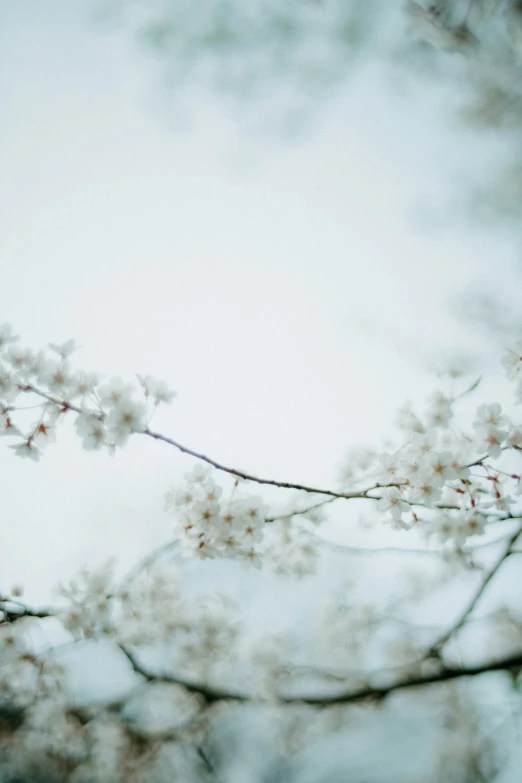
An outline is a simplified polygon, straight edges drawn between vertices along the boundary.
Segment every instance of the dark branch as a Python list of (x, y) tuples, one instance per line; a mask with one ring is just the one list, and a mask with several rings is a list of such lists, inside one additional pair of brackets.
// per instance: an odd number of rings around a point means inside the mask
[(171, 683), (181, 685), (191, 692), (198, 694), (204, 697), (207, 702), (211, 702), (228, 700), (237, 701), (246, 701), (250, 700), (249, 695), (234, 691), (214, 687), (204, 683), (200, 683), (186, 679), (182, 677), (165, 673), (157, 675), (151, 673), (138, 661), (136, 654), (123, 644), (119, 644), (120, 649), (130, 663), (133, 669), (136, 673), (141, 675), (148, 681)]
[[(287, 704), (298, 703), (323, 706), (351, 703), (372, 699), (382, 699), (392, 692), (417, 687), (444, 682), (465, 677), (471, 677), (490, 672), (516, 670), (522, 668), (522, 652), (515, 655), (473, 666), (454, 667), (441, 665), (437, 672), (405, 676), (386, 686), (368, 686), (361, 688), (344, 690), (332, 695), (302, 696), (278, 696), (278, 704)], [(133, 669), (149, 681), (173, 683), (182, 685), (192, 692), (201, 694), (208, 702), (223, 701), (262, 701), (260, 699), (247, 693), (218, 688), (185, 680), (184, 678), (170, 674), (154, 675), (146, 670), (127, 647), (120, 645), (120, 648), (130, 662)]]

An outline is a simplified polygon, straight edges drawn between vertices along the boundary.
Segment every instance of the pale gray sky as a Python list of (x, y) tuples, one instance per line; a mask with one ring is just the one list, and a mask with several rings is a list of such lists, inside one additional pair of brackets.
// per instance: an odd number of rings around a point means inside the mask
[[(346, 445), (379, 439), (390, 430), (394, 411), (407, 397), (420, 401), (433, 385), (425, 366), (438, 352), (471, 343), (458, 335), (448, 312), (449, 297), (488, 277), (492, 245), (462, 232), (449, 233), (429, 220), (430, 208), (441, 211), (463, 144), (437, 118), (440, 101), (430, 108), (430, 95), (396, 96), (376, 69), (363, 71), (324, 117), (296, 139), (246, 138), (214, 109), (199, 108), (199, 121), (173, 129), (176, 98), (162, 92), (157, 71), (123, 31), (102, 29), (89, 16), (87, 3), (24, 1), (3, 4), (0, 37), (0, 215), (1, 320), (10, 320), (30, 348), (73, 337), (85, 347), (75, 357), (80, 366), (111, 374), (151, 373), (170, 381), (180, 397), (156, 425), (189, 446), (244, 469), (287, 480), (332, 484), (335, 467)], [(166, 447), (138, 439), (114, 459), (83, 451), (66, 432), (39, 464), (26, 464), (4, 448), (0, 452), (3, 480), (2, 586), (21, 581), (35, 600), (84, 562), (94, 563), (113, 553), (126, 563), (169, 536), (170, 522), (162, 512), (163, 494), (191, 462)]]

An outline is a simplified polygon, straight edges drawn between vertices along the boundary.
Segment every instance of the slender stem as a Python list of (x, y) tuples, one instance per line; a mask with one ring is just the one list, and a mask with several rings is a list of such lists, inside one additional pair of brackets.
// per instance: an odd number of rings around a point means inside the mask
[[(172, 446), (180, 451), (206, 463), (218, 470), (255, 483), (289, 489), (293, 489), (315, 494), (327, 495), (336, 498), (352, 499), (356, 498), (363, 499), (376, 499), (368, 496), (368, 492), (383, 485), (376, 484), (364, 490), (348, 493), (337, 492), (333, 490), (314, 487), (297, 483), (280, 481), (259, 477), (237, 469), (226, 466), (220, 462), (202, 453), (185, 446), (171, 438), (146, 428), (145, 430), (136, 430), (135, 434), (142, 434)], [(81, 415), (82, 410), (76, 405), (54, 397), (42, 391), (31, 385), (24, 386), (21, 391), (32, 392), (65, 410), (71, 410)], [(99, 419), (104, 418), (100, 413)]]
[(310, 493), (326, 495), (336, 498), (355, 499), (353, 498), (368, 499), (372, 499), (366, 494), (371, 490), (376, 489), (378, 484), (361, 491), (349, 493), (338, 492), (328, 489), (314, 487), (297, 483), (281, 481), (259, 477), (237, 469), (229, 467), (206, 455), (183, 445), (173, 439), (156, 432), (146, 429), (141, 433), (154, 439), (168, 444), (176, 448), (183, 453), (188, 454), (210, 465), (218, 470), (238, 477), (242, 479), (264, 485), (275, 486), (280, 488), (300, 490)]
[(479, 587), (473, 595), (471, 599), (457, 620), (432, 646), (430, 652), (433, 655), (438, 656), (442, 649), (453, 635), (463, 626), (474, 609), (491, 581), (506, 560), (513, 552), (514, 545), (522, 532), (522, 527), (518, 527), (516, 531), (508, 537), (506, 546), (491, 568), (487, 572)]

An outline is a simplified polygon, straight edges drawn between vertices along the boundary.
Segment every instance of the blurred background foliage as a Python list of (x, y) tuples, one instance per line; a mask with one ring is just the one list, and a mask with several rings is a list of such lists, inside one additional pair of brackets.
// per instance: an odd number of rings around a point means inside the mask
[(430, 94), (453, 123), (463, 145), (474, 143), (465, 134), (471, 132), (494, 149), (494, 166), (488, 157), (467, 172), (470, 197), (466, 204), (459, 203), (460, 211), (493, 224), (518, 224), (522, 199), (521, 135), (522, 103), (522, 3), (511, 0), (440, 0), (436, 3), (371, 0), (249, 0), (198, 0), (98, 0), (97, 15), (105, 24), (124, 25), (158, 63), (166, 94), (179, 106), (183, 96), (200, 94), (257, 133), (278, 130), (301, 132), (315, 123), (331, 102), (340, 99), (349, 81), (363, 67), (378, 67), (398, 94), (410, 91)]

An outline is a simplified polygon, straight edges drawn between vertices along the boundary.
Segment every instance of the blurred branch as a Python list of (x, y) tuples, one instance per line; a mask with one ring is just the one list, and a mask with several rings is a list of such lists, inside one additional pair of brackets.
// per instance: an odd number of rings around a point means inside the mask
[[(385, 686), (371, 685), (360, 688), (350, 689), (331, 695), (301, 696), (278, 696), (277, 700), (279, 704), (291, 704), (296, 703), (323, 706), (331, 706), (375, 699), (379, 700), (396, 691), (454, 680), (460, 678), (477, 676), (488, 672), (516, 670), (522, 668), (522, 651), (514, 655), (473, 666), (462, 666), (458, 667), (441, 665), (437, 672), (405, 676)], [(149, 672), (137, 659), (135, 653), (128, 648), (120, 645), (120, 648), (130, 663), (134, 671), (150, 681), (180, 684), (191, 691), (202, 695), (208, 702), (223, 701), (258, 702), (264, 700), (244, 692), (218, 688), (188, 680), (182, 677), (168, 674), (155, 675)]]
[(507, 545), (493, 565), (489, 570), (468, 604), (458, 619), (435, 643), (430, 650), (430, 654), (436, 657), (440, 655), (442, 649), (452, 636), (464, 625), (491, 581), (508, 557), (514, 553), (514, 547), (517, 540), (522, 532), (522, 526), (519, 526), (515, 532), (508, 537)]

